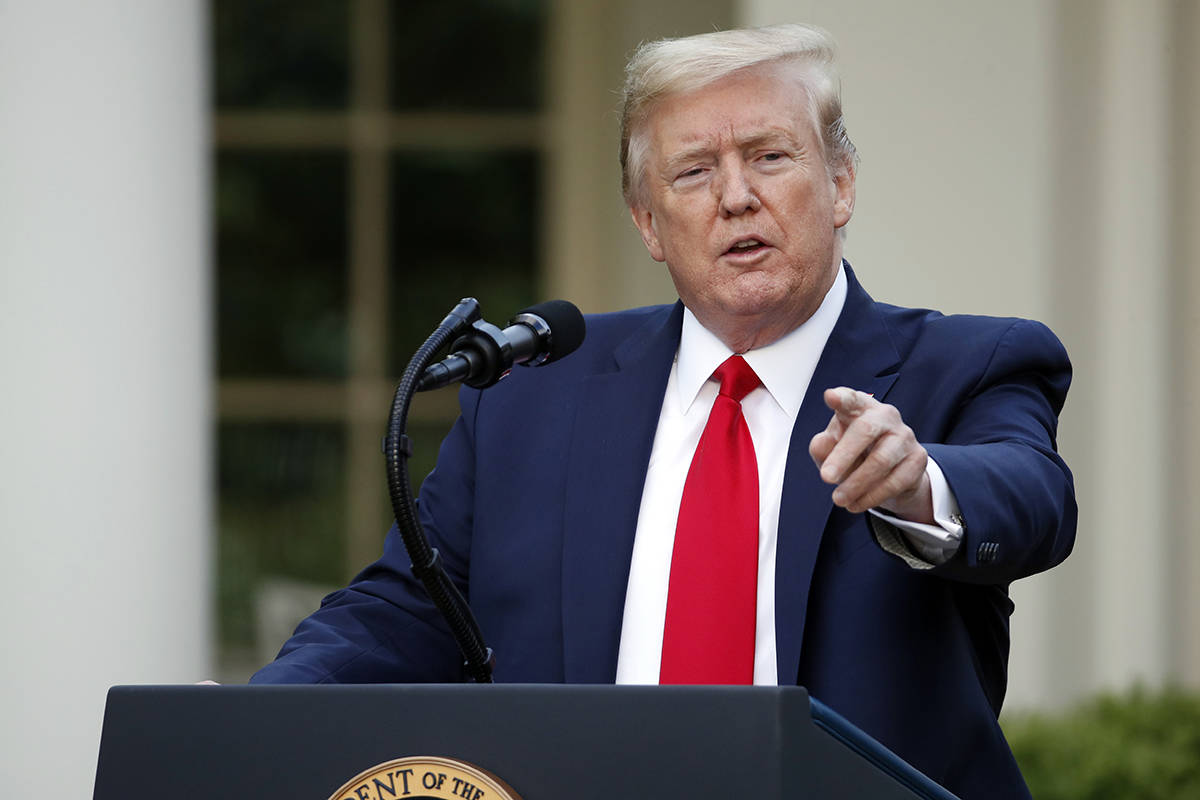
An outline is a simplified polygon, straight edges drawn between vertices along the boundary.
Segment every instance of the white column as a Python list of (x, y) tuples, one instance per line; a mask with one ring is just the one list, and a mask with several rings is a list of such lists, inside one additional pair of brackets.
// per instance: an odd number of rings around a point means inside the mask
[(1095, 403), (1098, 410), (1097, 431), (1105, 443), (1092, 496), (1100, 523), (1088, 535), (1096, 553), (1097, 583), (1094, 629), (1098, 681), (1103, 686), (1122, 687), (1137, 679), (1157, 682), (1168, 670), (1169, 533), (1167, 524), (1168, 470), (1167, 412), (1172, 375), (1168, 372), (1169, 276), (1169, 75), (1167, 67), (1168, 2), (1156, 0), (1132, 4), (1111, 0), (1104, 7), (1104, 64), (1101, 78), (1106, 89), (1100, 120), (1100, 163), (1106, 177), (1099, 203), (1097, 282), (1099, 293), (1094, 316), (1097, 351), (1104, 356)]
[(91, 794), (106, 689), (112, 684), (195, 681), (210, 674), (210, 387), (208, 171), (205, 6), (202, 2), (0, 0), (0, 376), (0, 544), (0, 580), (6, 603), (0, 622), (0, 785), (11, 796), (41, 795), (50, 781), (62, 796), (87, 797)]
[(1177, 441), (1170, 500), (1172, 532), (1171, 546), (1173, 583), (1178, 596), (1173, 606), (1173, 632), (1192, 632), (1175, 638), (1175, 677), (1190, 686), (1200, 686), (1200, 601), (1200, 499), (1195, 494), (1200, 481), (1200, 364), (1200, 295), (1200, 217), (1200, 55), (1200, 3), (1179, 3), (1171, 28), (1172, 75), (1174, 87), (1175, 130), (1172, 157), (1177, 184), (1172, 194), (1174, 259), (1176, 287), (1172, 292), (1174, 326), (1172, 334), (1174, 360), (1170, 367), (1179, 376), (1174, 393), (1171, 424), (1180, 435), (1171, 437)]

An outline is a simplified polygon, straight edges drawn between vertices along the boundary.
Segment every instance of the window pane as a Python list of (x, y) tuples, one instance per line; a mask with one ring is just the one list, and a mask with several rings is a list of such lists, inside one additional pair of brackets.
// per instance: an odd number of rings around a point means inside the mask
[(543, 0), (408, 0), (391, 8), (391, 100), (394, 109), (480, 110), (485, 109), (535, 110), (541, 106), (543, 17)]
[(539, 217), (538, 162), (534, 153), (461, 153), (453, 154), (402, 154), (394, 157), (391, 170), (391, 372), (398, 375), (425, 338), (463, 296), (474, 296), (480, 301), (485, 319), (502, 327), (516, 311), (535, 302), (536, 224)]
[(249, 648), (255, 644), (255, 599), (264, 579), (283, 577), (316, 584), (339, 585), (345, 582), (343, 536), (345, 496), (345, 436), (340, 425), (223, 423), (218, 430), (219, 535), (218, 599), (220, 640), (224, 648)]
[(215, 84), (216, 104), (219, 109), (342, 108), (348, 104), (348, 3), (343, 0), (306, 0), (298, 3), (285, 0), (214, 0), (213, 9)]
[(217, 158), (218, 364), (221, 377), (280, 376), (338, 377), (346, 373), (346, 155), (339, 153), (237, 151), (221, 153)]

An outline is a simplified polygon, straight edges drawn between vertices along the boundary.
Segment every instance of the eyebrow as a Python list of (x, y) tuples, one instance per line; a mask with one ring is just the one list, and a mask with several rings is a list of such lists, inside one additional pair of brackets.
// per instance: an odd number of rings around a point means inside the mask
[[(741, 149), (779, 142), (790, 148), (800, 150), (802, 146), (791, 131), (785, 127), (772, 127), (756, 131), (737, 140), (736, 144)], [(717, 147), (712, 139), (706, 139), (698, 144), (676, 152), (666, 158), (664, 164), (668, 171), (681, 166), (686, 163), (697, 159), (710, 156)]]

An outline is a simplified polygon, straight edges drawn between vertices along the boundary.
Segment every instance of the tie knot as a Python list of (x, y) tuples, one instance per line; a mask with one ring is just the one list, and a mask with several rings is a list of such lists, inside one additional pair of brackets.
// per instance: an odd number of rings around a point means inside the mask
[(732, 355), (714, 371), (713, 376), (720, 381), (719, 394), (726, 396), (739, 403), (748, 394), (761, 384), (759, 377), (740, 355)]

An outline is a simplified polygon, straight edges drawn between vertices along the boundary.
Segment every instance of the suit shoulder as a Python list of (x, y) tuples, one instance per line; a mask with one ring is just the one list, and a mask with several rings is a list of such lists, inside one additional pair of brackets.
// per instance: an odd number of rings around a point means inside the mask
[(585, 334), (582, 344), (576, 351), (563, 358), (533, 369), (517, 368), (496, 388), (489, 390), (492, 395), (498, 397), (517, 390), (543, 391), (546, 386), (552, 386), (556, 392), (573, 381), (592, 375), (610, 371), (616, 367), (615, 355), (631, 347), (635, 347), (670, 323), (675, 308), (670, 305), (659, 305), (612, 312), (584, 314)]
[(671, 320), (675, 307), (671, 305), (654, 305), (618, 311), (585, 315), (586, 336), (576, 361), (585, 361), (596, 359), (606, 363), (611, 359), (614, 351), (629, 345), (630, 339), (649, 335)]
[(899, 350), (906, 355), (919, 348), (934, 348), (948, 353), (1008, 350), (1027, 353), (1032, 356), (1040, 353), (1052, 360), (1067, 360), (1066, 351), (1058, 337), (1044, 323), (1026, 318), (962, 314), (945, 314), (936, 310), (900, 307), (879, 302), (879, 307), (886, 325)]
[(648, 322), (664, 318), (671, 313), (673, 306), (669, 304), (638, 307), (619, 311), (584, 314), (588, 337), (594, 334), (601, 338), (627, 335), (631, 331)]

